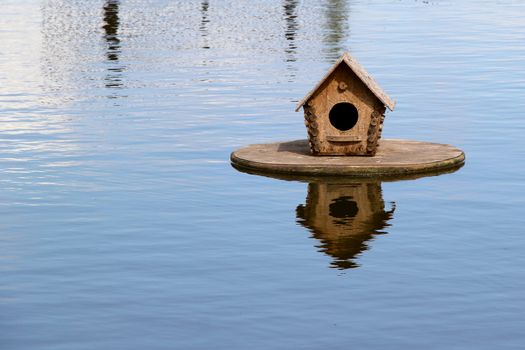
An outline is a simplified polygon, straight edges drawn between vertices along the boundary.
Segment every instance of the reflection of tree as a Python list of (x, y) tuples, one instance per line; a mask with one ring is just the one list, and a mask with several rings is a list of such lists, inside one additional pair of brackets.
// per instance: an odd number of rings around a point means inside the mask
[(375, 235), (387, 233), (382, 230), (389, 225), (388, 221), (392, 219), (396, 204), (392, 204), (392, 209), (386, 212), (382, 194), (380, 182), (358, 183), (333, 183), (313, 182), (308, 185), (308, 192), (305, 205), (299, 205), (296, 210), (297, 221), (312, 232), (312, 237), (320, 241), (320, 250), (334, 259), (331, 266), (336, 268), (343, 269), (358, 267), (354, 259), (362, 252), (368, 250), (367, 241), (371, 240)]
[(287, 48), (285, 49), (286, 57), (286, 62), (295, 62), (296, 60), (295, 56), (297, 47), (295, 41), (298, 28), (297, 17), (297, 10), (298, 0), (284, 0), (283, 6), (284, 14), (284, 18), (286, 22), (285, 37), (287, 41)]
[(202, 48), (207, 49), (211, 48), (209, 47), (207, 36), (208, 38), (208, 26), (209, 20), (208, 15), (209, 1), (205, 0), (201, 2), (201, 23), (200, 27), (201, 35), (204, 40), (204, 44), (203, 44)]
[(120, 50), (120, 41), (117, 35), (118, 31), (119, 23), (119, 0), (108, 0), (103, 8), (104, 12), (104, 23), (103, 28), (105, 32), (105, 38), (108, 45), (108, 49), (107, 56), (109, 61), (117, 60), (119, 59), (118, 55)]
[[(121, 50), (120, 45), (120, 40), (118, 37), (118, 31), (120, 22), (119, 17), (119, 8), (120, 0), (107, 0), (103, 8), (103, 16), (104, 23), (103, 28), (105, 32), (105, 39), (107, 43), (107, 50), (106, 54), (108, 62), (116, 63), (119, 59), (119, 55)], [(111, 88), (118, 88), (122, 86), (121, 77), (121, 73), (124, 68), (120, 65), (112, 64), (108, 69), (108, 74), (106, 77), (106, 87)]]
[(324, 37), (324, 42), (326, 46), (326, 55), (330, 62), (338, 58), (343, 52), (347, 50), (344, 45), (346, 39), (349, 31), (349, 27), (348, 23), (349, 13), (346, 0), (328, 0), (326, 5), (325, 16), (326, 20), (324, 30), (325, 30)]

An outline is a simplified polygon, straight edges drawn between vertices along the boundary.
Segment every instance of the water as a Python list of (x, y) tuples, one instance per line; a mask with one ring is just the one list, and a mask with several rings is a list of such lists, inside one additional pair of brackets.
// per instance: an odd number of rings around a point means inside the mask
[[(525, 240), (523, 228), (525, 148), (525, 98), (525, 4), (520, 1), (340, 1), (162, 1), (3, 0), (0, 6), (0, 340), (1, 349), (310, 349), (351, 347), (361, 349), (521, 349), (525, 341)], [(387, 114), (383, 136), (449, 143), (465, 150), (467, 164), (456, 173), (397, 182), (364, 182), (333, 180), (288, 181), (239, 173), (229, 165), (229, 152), (248, 143), (300, 139), (306, 136), (301, 113), (292, 112), (295, 106), (344, 50), (350, 50), (398, 103), (395, 112)]]

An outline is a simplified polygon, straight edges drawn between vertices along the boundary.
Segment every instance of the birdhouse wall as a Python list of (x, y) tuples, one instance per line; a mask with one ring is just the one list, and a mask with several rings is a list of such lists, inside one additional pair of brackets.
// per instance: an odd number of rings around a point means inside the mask
[[(375, 154), (378, 139), (380, 135), (381, 124), (385, 109), (384, 105), (348, 67), (341, 65), (329, 76), (304, 106), (306, 122), (312, 153), (320, 155), (371, 155)], [(341, 130), (334, 126), (329, 117), (331, 109), (339, 103), (351, 103), (357, 110), (357, 122), (348, 130)]]

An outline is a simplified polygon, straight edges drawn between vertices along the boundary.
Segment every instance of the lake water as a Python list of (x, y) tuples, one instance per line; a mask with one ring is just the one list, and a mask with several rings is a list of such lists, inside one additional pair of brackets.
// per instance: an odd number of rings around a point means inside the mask
[[(146, 0), (1, 0), (0, 15), (0, 349), (82, 349), (522, 349), (525, 345), (525, 97), (525, 1), (378, 0), (186, 1)], [(296, 105), (345, 49), (350, 51), (396, 101), (396, 111), (387, 114), (383, 137), (449, 143), (466, 151), (466, 165), (454, 173), (408, 181), (391, 182), (314, 179), (307, 181), (288, 181), (240, 173), (230, 166), (229, 152), (248, 144), (306, 138), (302, 113), (293, 112)]]

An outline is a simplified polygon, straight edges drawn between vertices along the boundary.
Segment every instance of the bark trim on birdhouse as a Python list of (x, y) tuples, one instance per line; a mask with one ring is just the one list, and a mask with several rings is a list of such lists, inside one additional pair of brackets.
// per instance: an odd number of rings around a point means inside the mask
[(305, 120), (311, 151), (315, 155), (351, 155), (372, 156), (376, 153), (378, 141), (380, 137), (386, 108), (393, 111), (395, 103), (379, 86), (357, 61), (346, 52), (331, 68), (325, 76), (305, 98), (298, 103), (296, 111), (303, 107)]

